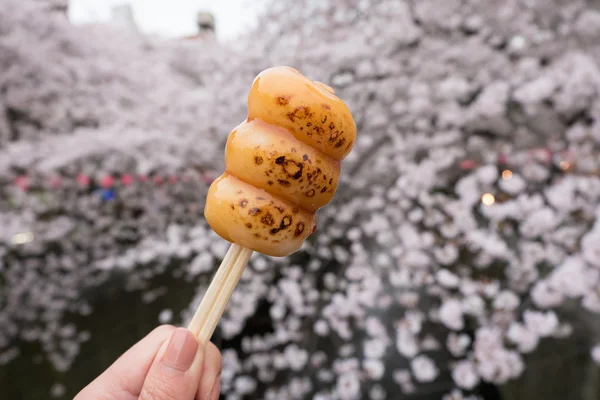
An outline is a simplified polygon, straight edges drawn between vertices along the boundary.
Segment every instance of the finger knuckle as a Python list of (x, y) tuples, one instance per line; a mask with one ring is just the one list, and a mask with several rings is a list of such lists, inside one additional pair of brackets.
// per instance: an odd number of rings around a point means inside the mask
[(217, 368), (219, 372), (222, 370), (223, 366), (223, 359), (221, 354), (220, 351), (217, 351), (216, 361), (215, 361)]
[(219, 371), (223, 370), (222, 369), (223, 364), (222, 355), (218, 348), (212, 343), (209, 344), (209, 349), (211, 361), (214, 367)]
[(156, 379), (151, 379), (145, 382), (139, 397), (139, 400), (179, 400), (175, 392), (174, 388), (167, 384), (161, 380), (154, 378)]
[(176, 328), (175, 326), (166, 324), (163, 324), (153, 329), (150, 335), (155, 336), (153, 335), (162, 336), (167, 336), (171, 334)]

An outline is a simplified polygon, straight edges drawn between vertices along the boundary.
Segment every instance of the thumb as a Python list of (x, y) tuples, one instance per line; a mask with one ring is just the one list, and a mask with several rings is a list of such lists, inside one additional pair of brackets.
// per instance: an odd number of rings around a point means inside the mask
[(186, 328), (177, 328), (171, 335), (170, 339), (162, 345), (146, 377), (138, 400), (193, 400), (198, 390), (201, 378), (204, 352), (194, 335)]

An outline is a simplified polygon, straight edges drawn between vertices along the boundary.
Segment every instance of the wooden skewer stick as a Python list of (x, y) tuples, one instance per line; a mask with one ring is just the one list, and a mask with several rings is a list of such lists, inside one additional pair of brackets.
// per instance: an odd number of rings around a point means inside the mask
[(229, 300), (253, 252), (252, 250), (240, 246), (236, 244), (232, 244), (228, 250), (223, 260), (211, 282), (194, 315), (188, 327), (188, 328), (197, 338), (202, 345), (206, 345), (214, 332)]

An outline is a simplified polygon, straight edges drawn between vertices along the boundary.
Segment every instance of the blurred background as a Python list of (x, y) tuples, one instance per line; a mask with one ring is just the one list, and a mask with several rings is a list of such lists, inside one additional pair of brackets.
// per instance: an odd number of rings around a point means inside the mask
[(207, 226), (202, 213), (208, 186), (222, 170), (226, 135), (246, 117), (246, 97), (255, 76), (269, 66), (288, 65), (333, 87), (353, 112), (359, 131), (356, 146), (344, 163), (342, 179), (333, 202), (318, 213), (319, 227), (296, 255), (277, 259), (254, 254), (213, 338), (223, 353), (222, 399), (500, 399), (599, 400), (600, 303), (600, 0), (335, 0), (211, 1), (1, 0), (0, 13), (0, 398), (13, 400), (70, 399), (135, 342), (161, 323), (187, 324), (228, 246)]

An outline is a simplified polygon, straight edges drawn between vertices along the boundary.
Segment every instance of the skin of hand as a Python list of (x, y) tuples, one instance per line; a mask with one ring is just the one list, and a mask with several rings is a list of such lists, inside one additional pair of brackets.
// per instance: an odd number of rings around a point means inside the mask
[(188, 329), (166, 325), (162, 325), (155, 329), (127, 351), (103, 373), (80, 392), (73, 400), (215, 400), (219, 398), (220, 390), (220, 377), (222, 366), (221, 354), (215, 345), (209, 342), (207, 346), (202, 346)]

